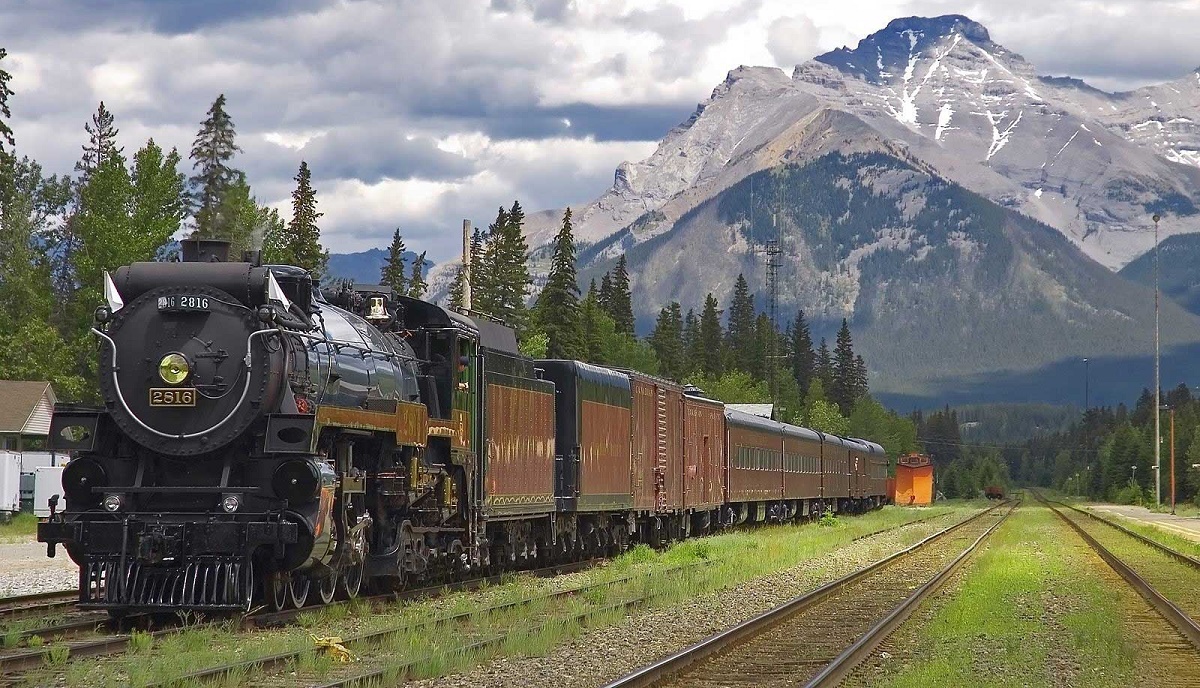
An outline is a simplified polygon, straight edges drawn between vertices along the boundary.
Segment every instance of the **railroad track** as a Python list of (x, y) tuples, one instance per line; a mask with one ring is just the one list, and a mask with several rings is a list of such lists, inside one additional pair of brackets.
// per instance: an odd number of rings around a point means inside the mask
[[(240, 628), (260, 628), (281, 626), (295, 621), (301, 614), (325, 608), (334, 608), (354, 603), (380, 606), (400, 601), (411, 601), (435, 596), (445, 593), (472, 590), (501, 582), (514, 573), (496, 575), (373, 596), (364, 596), (351, 601), (341, 601), (318, 607), (309, 607), (271, 612), (261, 611), (247, 615), (240, 620)], [(111, 632), (105, 616), (90, 622), (81, 621), (77, 624), (51, 626), (22, 632), (24, 636), (37, 635), (54, 637), (58, 632), (76, 633), (94, 630), (98, 637), (70, 640), (60, 643), (69, 648), (69, 658), (73, 660), (110, 655), (125, 652), (130, 646), (132, 633)], [(0, 654), (0, 676), (6, 683), (12, 683), (14, 675), (44, 666), (53, 649), (52, 645), (44, 644), (38, 647)], [(226, 618), (205, 622), (188, 624), (177, 619), (169, 621), (167, 627), (142, 632), (154, 640), (187, 630), (192, 630), (226, 624)], [(598, 560), (589, 560), (516, 573), (541, 577), (555, 576), (586, 569), (595, 565)]]
[(1200, 650), (1200, 602), (1195, 592), (1200, 586), (1200, 561), (1087, 511), (1052, 501), (1035, 492), (1034, 496), (1074, 530), (1125, 582), (1142, 596), (1156, 612), (1175, 628), (1196, 650)]
[[(16, 675), (46, 665), (53, 644), (68, 646), (70, 660), (98, 657), (125, 652), (131, 645), (131, 633), (115, 632), (106, 615), (98, 615), (20, 631), (19, 641), (26, 641), (36, 634), (43, 642), (41, 646), (17, 651), (0, 652), (0, 685), (13, 682)], [(545, 577), (577, 571), (593, 566), (601, 560), (591, 560), (528, 571), (520, 571), (375, 596), (357, 598), (356, 602), (380, 606), (388, 603), (432, 597), (445, 592), (467, 591), (501, 582), (514, 573)], [(198, 671), (186, 677), (194, 682), (214, 679), (231, 672), (252, 670), (267, 671), (313, 650), (306, 650)], [(276, 612), (256, 612), (241, 619), (241, 628), (278, 627), (294, 622), (301, 613), (316, 611), (323, 607), (307, 607)], [(155, 640), (183, 631), (225, 623), (221, 620), (189, 625), (172, 619), (167, 627), (141, 632)], [(947, 515), (935, 514), (876, 529), (854, 537), (855, 541), (923, 523)], [(485, 639), (459, 647), (455, 651), (479, 651), (497, 644), (504, 638), (490, 640)], [(631, 599), (617, 605), (623, 609), (641, 604), (645, 599)], [(351, 644), (368, 644), (370, 637), (350, 639)], [(70, 595), (73, 601), (76, 591), (63, 591), (54, 595)], [(126, 623), (137, 625), (140, 617), (131, 617)], [(350, 602), (336, 602), (327, 607), (346, 605)], [(77, 637), (91, 633), (94, 637)], [(182, 677), (170, 681), (178, 684)]]
[(48, 615), (69, 610), (74, 608), (78, 594), (76, 590), (62, 590), (9, 597), (0, 599), (0, 624), (15, 620)]
[[(918, 603), (945, 582), (1008, 516), (1017, 505), (998, 504), (871, 565), (792, 600), (658, 662), (653, 663), (609, 684), (606, 688), (639, 688), (675, 686), (830, 686), (838, 683), (914, 610)], [(933, 570), (932, 574), (915, 573)]]

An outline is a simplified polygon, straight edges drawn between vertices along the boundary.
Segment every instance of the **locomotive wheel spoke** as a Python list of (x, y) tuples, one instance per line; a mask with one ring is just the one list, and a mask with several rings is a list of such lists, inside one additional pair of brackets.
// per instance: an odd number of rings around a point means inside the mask
[(335, 572), (317, 579), (316, 581), (317, 593), (322, 604), (328, 604), (332, 602), (338, 587), (338, 583), (341, 576)]

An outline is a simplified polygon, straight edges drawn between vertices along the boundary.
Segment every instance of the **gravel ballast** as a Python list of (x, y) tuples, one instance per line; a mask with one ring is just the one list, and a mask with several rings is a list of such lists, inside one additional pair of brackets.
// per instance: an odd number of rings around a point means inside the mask
[(65, 548), (59, 547), (54, 559), (46, 557), (46, 544), (34, 542), (0, 544), (0, 597), (73, 589), (78, 584), (78, 568), (66, 553)]
[(868, 537), (796, 567), (667, 607), (635, 613), (610, 626), (589, 631), (552, 649), (546, 656), (497, 658), (463, 673), (406, 684), (423, 688), (525, 688), (530, 686), (599, 687), (639, 667), (670, 654), (879, 559), (967, 516), (959, 511), (924, 523)]

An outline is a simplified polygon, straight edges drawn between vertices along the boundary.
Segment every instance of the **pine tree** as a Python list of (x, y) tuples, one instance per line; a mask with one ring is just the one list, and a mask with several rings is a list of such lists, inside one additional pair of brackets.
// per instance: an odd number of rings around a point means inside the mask
[(717, 309), (717, 300), (711, 292), (706, 297), (704, 306), (700, 318), (698, 331), (699, 347), (702, 354), (698, 362), (700, 370), (707, 376), (716, 378), (721, 376), (725, 373), (723, 334), (720, 320), (722, 312)]
[(526, 259), (528, 248), (523, 233), (524, 214), (519, 202), (514, 201), (512, 208), (499, 217), (487, 240), (483, 256), (486, 291), (481, 297), (479, 310), (508, 324), (519, 331), (523, 328), (526, 315), (525, 301), (532, 281), (529, 275)]
[(614, 322), (617, 333), (634, 334), (634, 322), (630, 281), (625, 254), (622, 254), (618, 260), (611, 281), (611, 292), (609, 312)]
[(472, 239), (471, 278), (472, 310), (494, 316), (499, 307), (496, 285), (499, 278), (496, 271), (498, 245), (508, 221), (508, 211), (500, 206), (495, 221), (484, 231), (476, 230)]
[(831, 356), (826, 340), (822, 338), (821, 342), (816, 354), (816, 359), (815, 372), (816, 378), (820, 380), (823, 390), (832, 389), (833, 383), (833, 368)]
[(867, 367), (864, 358), (860, 355), (855, 355), (854, 396), (856, 401), (869, 395), (869, 383)]
[(96, 112), (92, 115), (91, 122), (85, 124), (85, 131), (89, 137), (89, 143), (83, 146), (83, 157), (75, 164), (75, 171), (81, 172), (80, 184), (86, 183), (91, 174), (98, 168), (103, 161), (113, 155), (121, 153), (123, 149), (116, 147), (116, 137), (119, 132), (114, 123), (115, 119), (102, 100)]
[(754, 360), (756, 344), (755, 308), (754, 297), (750, 292), (744, 275), (739, 274), (730, 303), (726, 339), (728, 351), (731, 358), (729, 367), (753, 374), (758, 364)]
[(856, 399), (857, 371), (852, 343), (852, 339), (847, 320), (844, 317), (837, 335), (832, 364), (833, 385), (830, 391), (831, 400), (838, 406), (841, 413), (848, 416), (852, 410)]
[(816, 359), (809, 327), (805, 319), (803, 310), (798, 312), (791, 331), (791, 354), (792, 374), (801, 390), (807, 390), (813, 378)]
[(317, 199), (311, 184), (311, 173), (306, 162), (302, 161), (295, 179), (297, 186), (292, 194), (293, 217), (281, 235), (273, 236), (269, 233), (264, 242), (264, 260), (271, 263), (297, 266), (309, 271), (317, 279), (323, 276), (327, 268), (328, 252), (320, 246), (320, 230), (316, 221), (324, 215), (316, 210)]
[[(0, 158), (7, 158), (11, 156), (15, 145), (14, 134), (7, 121), (11, 116), (9, 98), (14, 94), (9, 85), (12, 75), (0, 66)], [(0, 48), (0, 64), (7, 55), (7, 52), (4, 48)]]
[(580, 303), (580, 325), (582, 336), (580, 355), (585, 362), (597, 364), (606, 364), (601, 322), (604, 317), (603, 311), (599, 303), (596, 285), (593, 278), (586, 296)]
[(465, 279), (464, 268), (460, 265), (457, 269), (455, 275), (448, 292), (446, 305), (448, 309), (460, 313), (464, 312), (464, 304), (465, 290), (464, 285)]
[(408, 286), (405, 273), (404, 256), (406, 249), (404, 242), (401, 236), (399, 228), (395, 228), (391, 243), (388, 249), (388, 256), (380, 271), (380, 285), (392, 288), (395, 295), (404, 295), (408, 293)]
[(561, 226), (555, 238), (551, 266), (547, 282), (537, 301), (537, 319), (548, 338), (547, 354), (550, 358), (573, 359), (581, 357), (583, 347), (580, 336), (580, 310), (576, 266), (576, 254), (570, 208), (566, 208)]
[(414, 261), (411, 270), (408, 287), (408, 295), (415, 299), (422, 299), (427, 288), (427, 284), (423, 275), (424, 264), (426, 259), (426, 253), (424, 250)]
[(233, 121), (225, 110), (225, 94), (220, 94), (210, 108), (193, 144), (190, 155), (196, 172), (190, 179), (192, 205), (195, 221), (195, 237), (206, 238), (228, 238), (230, 229), (229, 219), (220, 212), (223, 200), (233, 186), (239, 181), (241, 173), (229, 165), (234, 155), (242, 150), (235, 143), (236, 133)]
[(656, 322), (656, 326), (649, 339), (651, 345), (657, 356), (659, 364), (659, 373), (665, 377), (675, 380), (682, 380), (684, 373), (684, 349), (682, 339), (682, 317), (680, 304), (673, 302), (661, 310)]
[(748, 352), (748, 371), (755, 380), (769, 380), (769, 372), (775, 361), (770, 358), (777, 342), (778, 336), (769, 317), (766, 313), (760, 312), (755, 319), (751, 347)]
[(612, 312), (613, 289), (612, 280), (612, 273), (609, 271), (603, 275), (597, 296), (598, 304), (604, 312), (611, 316)]
[(690, 376), (698, 371), (703, 355), (702, 344), (700, 339), (699, 320), (695, 313), (694, 309), (689, 309), (683, 319), (683, 333), (682, 337), (685, 355), (685, 376)]

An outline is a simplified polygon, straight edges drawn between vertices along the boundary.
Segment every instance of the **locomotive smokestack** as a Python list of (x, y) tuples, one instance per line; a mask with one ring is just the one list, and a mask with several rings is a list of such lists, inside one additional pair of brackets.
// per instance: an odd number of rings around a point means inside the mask
[(463, 219), (463, 241), (462, 272), (463, 288), (462, 307), (464, 312), (468, 312), (472, 309), (471, 286), (471, 221), (468, 219)]
[(198, 239), (191, 238), (181, 240), (182, 262), (227, 262), (231, 242), (221, 239)]

